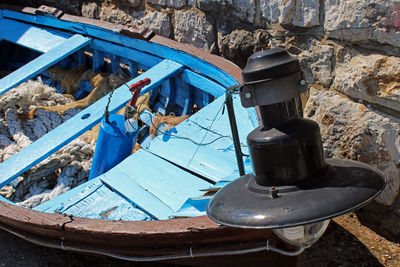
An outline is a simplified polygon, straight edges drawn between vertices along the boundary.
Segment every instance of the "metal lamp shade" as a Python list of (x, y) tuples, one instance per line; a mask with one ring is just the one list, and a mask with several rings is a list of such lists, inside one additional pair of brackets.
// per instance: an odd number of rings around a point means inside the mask
[(385, 187), (385, 177), (378, 169), (363, 163), (346, 160), (325, 159), (319, 126), (316, 122), (302, 118), (302, 108), (299, 97), (305, 86), (297, 59), (291, 56), (283, 49), (275, 48), (254, 53), (249, 59), (247, 65), (242, 73), (244, 84), (240, 90), (241, 102), (244, 107), (258, 106), (262, 124), (246, 136), (254, 173), (242, 176), (221, 189), (208, 204), (207, 211), (208, 216), (217, 223), (230, 226), (248, 228), (284, 228), (313, 223), (329, 219), (359, 208), (375, 198)]
[(287, 186), (262, 186), (257, 184), (252, 174), (245, 175), (232, 182), (219, 191), (208, 204), (207, 215), (215, 222), (228, 226), (248, 228), (280, 228), (297, 226), (326, 220), (354, 210), (363, 206), (379, 195), (385, 186), (385, 179), (383, 174), (377, 169), (366, 164), (348, 160), (342, 160), (326, 159), (328, 169), (323, 176), (301, 182), (295, 185)]

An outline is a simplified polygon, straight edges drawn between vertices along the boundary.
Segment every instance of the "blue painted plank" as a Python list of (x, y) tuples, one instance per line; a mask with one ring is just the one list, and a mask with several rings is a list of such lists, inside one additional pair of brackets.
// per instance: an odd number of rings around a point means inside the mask
[(120, 66), (120, 62), (118, 57), (114, 55), (110, 55), (111, 64), (110, 62), (111, 68), (111, 73), (115, 73), (119, 70)]
[(97, 50), (94, 50), (92, 57), (92, 70), (97, 73), (100, 73), (104, 64), (104, 58), (103, 53)]
[[(21, 173), (29, 169), (33, 166), (49, 156), (63, 146), (67, 144), (98, 123), (99, 123), (103, 116), (105, 107), (108, 101), (109, 93), (101, 99), (85, 109), (67, 121), (51, 131), (4, 162), (0, 164), (0, 187), (5, 185), (17, 177)], [(135, 83), (142, 79), (147, 78), (151, 78), (151, 84), (141, 90), (143, 94), (155, 87), (159, 86), (163, 81), (180, 72), (184, 67), (180, 64), (169, 60), (165, 60), (160, 63), (143, 74), (123, 85), (115, 90), (109, 107), (110, 113), (115, 112), (123, 107), (123, 105), (130, 99), (131, 94), (128, 88), (131, 84)]]
[[(154, 92), (154, 95), (151, 96), (150, 103), (152, 103), (152, 110), (154, 114), (161, 113), (159, 114), (166, 115), (167, 113), (166, 108), (169, 102), (169, 93), (170, 93), (169, 89), (170, 89), (169, 85), (169, 81), (164, 81), (164, 83), (157, 89), (158, 93)], [(174, 80), (173, 78), (169, 80)], [(174, 96), (174, 95), (175, 94), (171, 95)]]
[(176, 103), (177, 101), (178, 105), (180, 101), (181, 102), (179, 98), (181, 97), (183, 98), (182, 105), (181, 105), (183, 109), (182, 111), (182, 115), (187, 114), (191, 114), (192, 100), (192, 91), (191, 86), (181, 80), (177, 80), (178, 86)]
[(100, 186), (94, 190), (87, 190), (88, 192), (83, 192), (61, 205), (55, 212), (64, 214), (93, 219), (97, 219), (110, 220), (114, 219), (119, 220), (125, 220), (146, 221), (152, 219), (151, 215), (147, 214), (141, 210), (135, 207), (135, 205), (131, 203), (117, 193), (112, 191), (100, 181), (99, 182)]
[(169, 114), (171, 111), (175, 102), (176, 92), (177, 89), (176, 86), (175, 78), (168, 81), (167, 81), (162, 85), (161, 92), (165, 92), (165, 94), (161, 93), (167, 98), (167, 102), (165, 106), (165, 110), (166, 114)]
[(31, 78), (78, 50), (89, 43), (92, 39), (79, 35), (75, 35), (70, 38), (66, 40), (62, 43), (48, 52), (40, 56), (34, 60), (26, 64), (22, 67), (13, 72), (0, 80), (0, 95), (4, 93), (21, 83)]
[(144, 150), (139, 150), (101, 177), (102, 181), (159, 219), (168, 219), (171, 214), (177, 211), (189, 197), (197, 196), (201, 194), (201, 189), (208, 188), (211, 184), (199, 178)]
[[(44, 203), (52, 204), (50, 209), (43, 210), (43, 204), (33, 209), (50, 213), (54, 212), (64, 214), (93, 219), (114, 220), (139, 221), (154, 220), (152, 216), (141, 210), (122, 196), (112, 190), (105, 185), (97, 178), (94, 182), (90, 181), (82, 185), (67, 192), (72, 192), (67, 199), (61, 195)], [(64, 199), (61, 203), (60, 199)]]
[(138, 64), (135, 62), (131, 60), (129, 60), (129, 66), (130, 74), (131, 76), (129, 77), (133, 78), (137, 76), (138, 74)]
[(0, 201), (10, 204), (16, 204), (6, 198), (0, 195)]
[(43, 53), (47, 52), (56, 47), (62, 43), (71, 36), (68, 34), (44, 29), (24, 23), (13, 20), (7, 19), (2, 19), (0, 22), (1, 23), (0, 38), (19, 45), (32, 49), (39, 52)]
[(149, 67), (151, 67), (157, 64), (163, 60), (162, 58), (146, 53), (139, 51), (135, 49), (104, 41), (95, 39), (91, 45), (94, 49), (114, 54), (115, 55), (139, 62)]
[(150, 193), (144, 188), (138, 184), (128, 176), (117, 168), (113, 168), (109, 173), (104, 173), (101, 177), (102, 182), (126, 198), (133, 202), (139, 207), (147, 212), (157, 219), (161, 220), (164, 219), (168, 219), (173, 212), (173, 211), (169, 206), (164, 203), (156, 196)]
[[(195, 142), (204, 144), (212, 142), (206, 145), (198, 145), (186, 139), (160, 135), (144, 148), (159, 156), (204, 176), (216, 182), (231, 176), (237, 171), (237, 165), (233, 145), (227, 112), (222, 113), (225, 96), (222, 96), (196, 113), (173, 129), (169, 134), (189, 138)], [(248, 153), (246, 140), (247, 134), (255, 128), (258, 124), (250, 117), (254, 116), (252, 109), (246, 109), (241, 106), (239, 96), (235, 94), (234, 99), (235, 113), (238, 123), (238, 130), (243, 153)], [(247, 171), (251, 171), (251, 166), (247, 165)], [(243, 158), (247, 161), (247, 156)], [(229, 136), (227, 137), (220, 138), (222, 136)], [(219, 139), (213, 143), (218, 137)]]
[(50, 26), (55, 28), (64, 29), (69, 31), (87, 35), (100, 39), (119, 44), (123, 46), (131, 47), (149, 54), (157, 55), (159, 57), (169, 59), (187, 66), (192, 69), (194, 69), (200, 73), (204, 74), (218, 82), (225, 87), (236, 84), (238, 83), (234, 78), (206, 61), (199, 59), (185, 52), (176, 50), (171, 48), (154, 43), (128, 37), (96, 26), (79, 23), (75, 23), (54, 18), (41, 16), (37, 16), (29, 14), (8, 10), (2, 10), (3, 16), (9, 18), (13, 18), (35, 24)]
[(78, 65), (86, 65), (86, 56), (83, 49), (82, 49), (78, 52), (77, 53), (78, 61)]
[(54, 213), (56, 209), (57, 209), (65, 202), (66, 202), (75, 195), (76, 195), (82, 192), (88, 187), (92, 188), (94, 190), (93, 188), (96, 187), (96, 188), (101, 186), (101, 184), (99, 184), (99, 179), (97, 176), (96, 178), (86, 182), (56, 197), (37, 206), (33, 208), (34, 210), (51, 213)]
[(203, 76), (190, 70), (186, 69), (181, 75), (181, 79), (189, 84), (193, 85), (193, 86), (198, 88), (205, 92), (210, 94), (216, 97), (218, 97), (224, 94), (226, 90), (226, 88), (215, 82), (211, 80), (203, 78), (205, 77)]

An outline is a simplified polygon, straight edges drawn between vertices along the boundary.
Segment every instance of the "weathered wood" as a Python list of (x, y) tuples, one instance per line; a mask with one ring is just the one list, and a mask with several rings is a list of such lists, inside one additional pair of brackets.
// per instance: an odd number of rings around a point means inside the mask
[(99, 180), (95, 183), (90, 183), (90, 180), (88, 186), (84, 187), (82, 191), (74, 190), (76, 195), (65, 201), (53, 211), (57, 213), (72, 215), (77, 217), (81, 217), (93, 219), (108, 220), (140, 221), (147, 221), (152, 219), (152, 217), (136, 207), (135, 205), (116, 192), (105, 185)]
[[(164, 135), (159, 136), (154, 140), (145, 146), (149, 151), (178, 165), (191, 170), (215, 182), (236, 176), (237, 165), (235, 156), (227, 112), (223, 113), (223, 108), (225, 96), (222, 96), (177, 126), (171, 131)], [(248, 133), (257, 126), (257, 118), (254, 109), (246, 109), (241, 106), (239, 96), (234, 96), (235, 113), (237, 118), (240, 122), (238, 126), (239, 135), (243, 153), (248, 153), (246, 138)], [(247, 172), (251, 172), (251, 165), (247, 164)], [(247, 156), (243, 159), (248, 161)]]
[[(2, 174), (0, 180), (0, 187), (2, 187), (17, 177), (18, 175), (27, 170), (70, 142), (95, 125), (100, 122), (103, 116), (105, 107), (108, 101), (108, 94), (73, 117), (48, 133), (7, 160), (0, 164), (0, 173)], [(165, 60), (151, 69), (115, 90), (109, 108), (111, 113), (120, 109), (130, 99), (131, 94), (128, 88), (132, 84), (144, 78), (150, 78), (151, 84), (141, 91), (144, 93), (159, 85), (166, 79), (179, 72), (184, 68), (181, 64), (169, 60)]]
[[(218, 68), (206, 61), (195, 57), (185, 52), (178, 52), (174, 49), (166, 46), (161, 46), (155, 43), (137, 39), (133, 39), (127, 36), (123, 36), (117, 32), (112, 32), (96, 26), (62, 20), (49, 17), (38, 16), (7, 10), (1, 10), (5, 18), (12, 18), (31, 23), (44, 25), (69, 31), (92, 36), (96, 38), (121, 45), (127, 47), (137, 49), (143, 52), (172, 60), (187, 66), (190, 68), (195, 69), (201, 73), (207, 73), (208, 76), (222, 84), (224, 86), (228, 86), (238, 83), (232, 76), (226, 74), (226, 72)], [(165, 41), (157, 35), (157, 42)], [(193, 49), (190, 45), (187, 48)], [(128, 55), (119, 55), (123, 57)]]
[(199, 178), (148, 152), (143, 150), (139, 150), (102, 176), (100, 179), (113, 189), (117, 191), (154, 216), (159, 219), (167, 219), (183, 205), (188, 198), (198, 196), (202, 194), (201, 189), (208, 188), (211, 184)]
[(91, 38), (84, 37), (80, 35), (74, 35), (46, 53), (31, 61), (15, 71), (0, 80), (0, 95), (4, 93), (21, 83), (35, 76), (44, 70), (48, 68), (80, 49), (84, 46), (90, 43)]
[(54, 213), (62, 204), (72, 198), (76, 193), (77, 192), (82, 192), (85, 188), (86, 187), (91, 187), (91, 186), (99, 181), (100, 180), (96, 177), (95, 179), (90, 180), (85, 183), (78, 186), (54, 198), (39, 205), (33, 208), (33, 209), (38, 211), (50, 213)]
[(180, 78), (184, 81), (193, 86), (200, 89), (205, 92), (214, 96), (214, 97), (218, 97), (224, 94), (225, 92), (225, 87), (222, 86), (216, 82), (209, 79), (204, 79), (204, 76), (201, 75), (193, 71), (185, 69), (187, 70), (183, 71)]
[(24, 23), (9, 19), (4, 18), (0, 20), (1, 25), (0, 38), (16, 44), (22, 46), (29, 48), (42, 53), (45, 53), (60, 45), (71, 36), (65, 33), (59, 32), (54, 31), (37, 27)]

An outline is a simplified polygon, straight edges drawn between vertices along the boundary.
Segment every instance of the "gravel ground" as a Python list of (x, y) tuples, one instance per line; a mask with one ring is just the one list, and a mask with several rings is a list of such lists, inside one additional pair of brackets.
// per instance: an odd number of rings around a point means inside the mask
[[(356, 212), (338, 217), (331, 223), (323, 237), (310, 248), (305, 251), (302, 256), (302, 266), (400, 266), (400, 217), (393, 212), (393, 208), (387, 208), (374, 203)], [(59, 250), (40, 247), (18, 238), (4, 231), (0, 231), (0, 250), (1, 266), (30, 266), (34, 267), (43, 266), (101, 266), (133, 266), (137, 267), (154, 266), (164, 267), (173, 265), (150, 263), (134, 263), (117, 260), (111, 258), (73, 253)]]

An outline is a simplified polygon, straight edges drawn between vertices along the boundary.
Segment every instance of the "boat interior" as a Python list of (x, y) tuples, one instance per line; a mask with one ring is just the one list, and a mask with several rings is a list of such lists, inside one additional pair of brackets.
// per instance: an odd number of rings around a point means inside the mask
[[(73, 70), (81, 66), (86, 70), (92, 70), (96, 73), (118, 73), (127, 77), (126, 82), (114, 90), (101, 98), (0, 164), (0, 187), (15, 183), (22, 174), (95, 126), (102, 120), (107, 105), (112, 114), (123, 108), (132, 96), (128, 86), (148, 77), (152, 83), (142, 89), (142, 94), (150, 92), (149, 106), (151, 111), (146, 110), (139, 115), (140, 129), (137, 141), (141, 148), (108, 171), (32, 208), (38, 211), (63, 214), (94, 219), (136, 221), (161, 220), (204, 215), (207, 204), (215, 191), (239, 176), (229, 120), (225, 107), (225, 92), (228, 87), (237, 83), (230, 75), (204, 61), (186, 53), (143, 40), (135, 39), (93, 26), (62, 21), (55, 18), (43, 18), (7, 10), (0, 11), (0, 55), (0, 96), (29, 79), (38, 79), (62, 93), (63, 89), (61, 82), (54, 80), (49, 70), (56, 67), (66, 70)], [(254, 108), (246, 109), (241, 106), (239, 96), (234, 94), (233, 101), (246, 174), (252, 171), (246, 144), (246, 135), (259, 124)], [(175, 127), (164, 131), (161, 124), (157, 136), (153, 138), (149, 132), (152, 121), (157, 114), (178, 116), (185, 115), (191, 116)], [(74, 99), (83, 99), (94, 89), (89, 83), (81, 82), (74, 95)], [(2, 196), (1, 201), (16, 204)]]

